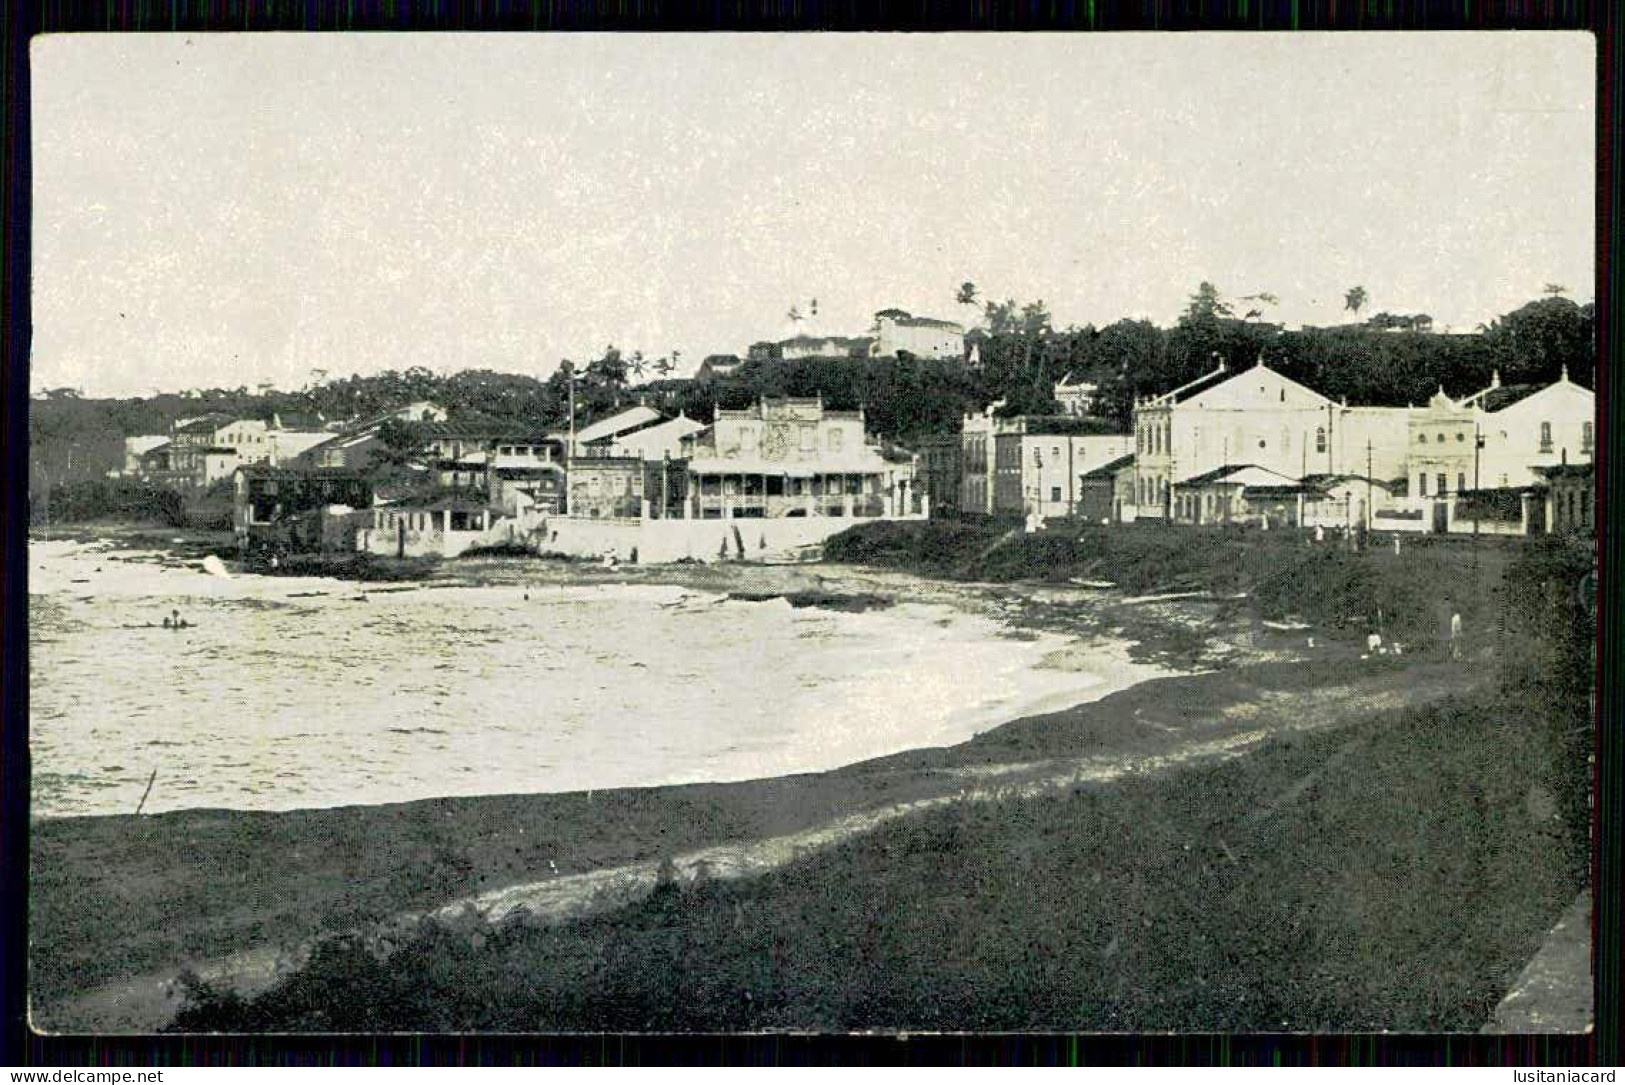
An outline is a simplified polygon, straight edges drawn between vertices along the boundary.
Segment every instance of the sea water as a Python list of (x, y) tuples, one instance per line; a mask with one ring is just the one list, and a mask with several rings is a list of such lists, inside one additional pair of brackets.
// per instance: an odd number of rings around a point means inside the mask
[[(267, 810), (394, 802), (432, 797), (567, 791), (756, 778), (827, 769), (911, 748), (952, 744), (1024, 713), (1086, 701), (1106, 691), (1105, 671), (1044, 665), (1065, 639), (1014, 635), (993, 619), (947, 606), (909, 603), (862, 613), (793, 608), (783, 600), (745, 602), (677, 586), (593, 583), (503, 587), (358, 585), (323, 579), (210, 574), (201, 563), (77, 542), (37, 541), (30, 548), (30, 710), (34, 817), (131, 813), (153, 780), (146, 811), (209, 807)], [(175, 610), (189, 623), (179, 631), (160, 625)]]

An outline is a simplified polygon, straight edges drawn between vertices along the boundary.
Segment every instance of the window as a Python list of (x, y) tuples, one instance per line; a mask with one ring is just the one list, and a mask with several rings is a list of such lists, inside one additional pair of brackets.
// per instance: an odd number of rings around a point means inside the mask
[(1052, 486), (1050, 500), (1053, 502), (1059, 502), (1061, 499), (1061, 488), (1058, 486)]
[(1447, 477), (1445, 473), (1441, 472), (1436, 475), (1437, 487), (1437, 496), (1446, 496), (1448, 492), (1447, 481)]
[(1315, 451), (1318, 453), (1325, 453), (1327, 445), (1326, 431), (1324, 427), (1317, 427), (1315, 438)]
[(1418, 443), (1422, 444), (1426, 443), (1427, 438), (1425, 433), (1419, 433), (1418, 438)]
[(1041, 448), (1036, 447), (1033, 449), (1034, 455), (1034, 462), (1035, 466), (1042, 466), (1042, 462)]
[(1445, 439), (1445, 435), (1441, 432), (1435, 435), (1435, 443), (1444, 443)]
[(1052, 446), (1052, 457), (1059, 463), (1059, 446)]
[(1582, 423), (1582, 451), (1588, 454), (1593, 451), (1594, 437), (1594, 424), (1590, 421)]
[(1466, 490), (1465, 481), (1465, 476), (1464, 472), (1458, 472), (1456, 482), (1456, 489), (1458, 493)]
[(839, 451), (842, 446), (842, 431), (838, 429), (831, 429), (828, 434), (828, 447), (830, 451)]
[(1258, 449), (1267, 449), (1267, 441), (1263, 438), (1259, 438), (1258, 443)]
[(1458, 431), (1456, 434), (1456, 439), (1459, 443), (1465, 441), (1465, 433), (1462, 431)]
[(1543, 421), (1540, 425), (1540, 438), (1539, 451), (1543, 453), (1548, 453), (1552, 451), (1552, 427), (1550, 421)]
[(1417, 478), (1417, 490), (1418, 496), (1427, 496), (1427, 476), (1420, 472)]

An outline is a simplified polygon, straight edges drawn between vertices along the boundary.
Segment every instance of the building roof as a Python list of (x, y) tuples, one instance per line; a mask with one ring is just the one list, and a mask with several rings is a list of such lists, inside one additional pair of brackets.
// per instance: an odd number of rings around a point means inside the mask
[(365, 476), (358, 470), (346, 468), (293, 467), (273, 466), (263, 463), (241, 465), (236, 472), (255, 478), (264, 478), (280, 480), (321, 480), (344, 481), (366, 481)]
[(660, 421), (661, 417), (659, 412), (645, 406), (637, 406), (599, 420), (577, 431), (574, 437), (577, 443), (591, 442), (603, 436), (625, 433)]
[(1565, 463), (1554, 465), (1533, 467), (1534, 471), (1549, 481), (1577, 479), (1589, 479), (1594, 477), (1594, 463)]
[(689, 460), (689, 472), (697, 474), (733, 474), (762, 475), (807, 478), (827, 474), (862, 474), (883, 472), (889, 464), (877, 453), (872, 451), (867, 456), (828, 457), (812, 461), (774, 461), (754, 457), (724, 458), (694, 458)]
[(323, 430), (326, 421), (319, 412), (295, 411), (278, 411), (273, 414), (272, 423), (275, 428), (280, 430), (313, 432)]
[(895, 319), (895, 323), (901, 327), (938, 328), (963, 333), (964, 329), (962, 325), (956, 322), (926, 317), (905, 316)]
[(780, 348), (795, 346), (814, 346), (824, 344), (833, 344), (846, 349), (866, 348), (875, 341), (872, 337), (850, 337), (834, 335), (797, 335), (778, 342)]
[(1134, 454), (1128, 454), (1107, 462), (1081, 474), (1079, 479), (1086, 480), (1111, 478), (1122, 471), (1133, 467), (1136, 458)]
[(175, 433), (191, 433), (210, 432), (229, 424), (234, 420), (229, 415), (219, 414), (211, 414), (187, 420), (175, 426)]
[(626, 432), (602, 435), (585, 442), (589, 444), (610, 446), (623, 440), (640, 440), (655, 439), (672, 434), (681, 436), (708, 428), (705, 424), (689, 418), (680, 412), (677, 417), (664, 420)]
[[(1234, 485), (1251, 485), (1266, 486), (1281, 483), (1294, 483), (1298, 481), (1266, 468), (1248, 463), (1242, 463), (1223, 466), (1185, 479), (1175, 484), (1181, 487), (1220, 483)], [(1248, 478), (1238, 477), (1248, 472)]]
[(534, 442), (548, 439), (529, 428), (506, 423), (495, 422), (487, 423), (480, 422), (462, 423), (438, 421), (418, 424), (428, 439), (487, 439), (525, 441)]

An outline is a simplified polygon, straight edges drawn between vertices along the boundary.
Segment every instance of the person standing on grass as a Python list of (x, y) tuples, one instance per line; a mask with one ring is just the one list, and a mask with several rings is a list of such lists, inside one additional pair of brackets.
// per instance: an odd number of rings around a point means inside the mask
[(1458, 611), (1453, 610), (1451, 615), (1449, 641), (1451, 659), (1459, 661), (1462, 657), (1461, 639), (1462, 635), (1462, 620)]

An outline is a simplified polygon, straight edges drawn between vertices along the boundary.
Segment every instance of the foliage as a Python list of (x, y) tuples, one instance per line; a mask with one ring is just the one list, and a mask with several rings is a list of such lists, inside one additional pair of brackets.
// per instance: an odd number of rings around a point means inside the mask
[[(564, 426), (573, 382), (578, 419), (592, 419), (623, 408), (644, 388), (658, 393), (651, 403), (705, 419), (714, 404), (737, 409), (766, 395), (822, 395), (837, 409), (867, 408), (871, 429), (901, 444), (923, 434), (951, 432), (962, 415), (1003, 399), (1005, 414), (1055, 412), (1052, 388), (1066, 374), (1100, 386), (1100, 414), (1126, 428), (1136, 397), (1168, 391), (1213, 369), (1220, 361), (1235, 370), (1263, 358), (1287, 375), (1335, 399), (1358, 405), (1422, 404), (1441, 386), (1454, 397), (1480, 390), (1498, 368), (1505, 383), (1547, 383), (1566, 367), (1574, 381), (1591, 386), (1595, 311), (1552, 290), (1470, 335), (1435, 334), (1428, 314), (1378, 313), (1362, 324), (1290, 331), (1261, 318), (1278, 299), (1266, 290), (1242, 296), (1243, 316), (1215, 283), (1201, 282), (1173, 328), (1127, 318), (1107, 325), (1057, 328), (1044, 301), (990, 300), (969, 280), (955, 293), (958, 303), (979, 307), (985, 323), (967, 336), (979, 349), (981, 367), (969, 374), (957, 359), (807, 359), (784, 363), (753, 348), (751, 361), (730, 377), (699, 385), (669, 380), (677, 354), (651, 359), (610, 345), (582, 366), (567, 362), (546, 378), (481, 369), (442, 376), (422, 367), (337, 378), (313, 370), (314, 382), (297, 391), (214, 388), (118, 400), (83, 399), (72, 389), (51, 389), (30, 403), (31, 489), (101, 476), (123, 465), (123, 437), (166, 433), (177, 420), (212, 412), (269, 420), (277, 413), (316, 413), (332, 421), (370, 417), (421, 399), (440, 403), (454, 422), (492, 423), (543, 431)], [(1345, 299), (1356, 315), (1368, 298), (1358, 286)]]
[(34, 523), (61, 523), (107, 519), (160, 523), (177, 527), (187, 525), (186, 503), (181, 495), (172, 490), (143, 483), (121, 480), (90, 479), (51, 486), (48, 499), (35, 498), (31, 512)]

